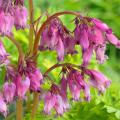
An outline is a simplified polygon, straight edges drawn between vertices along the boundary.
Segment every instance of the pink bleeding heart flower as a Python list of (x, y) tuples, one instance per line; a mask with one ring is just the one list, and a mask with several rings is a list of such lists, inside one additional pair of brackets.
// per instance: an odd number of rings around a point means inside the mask
[(7, 65), (9, 62), (8, 57), (9, 55), (6, 51), (4, 47), (2, 42), (0, 40), (0, 65), (5, 64), (3, 65)]
[(3, 96), (0, 92), (0, 111), (4, 116), (5, 118), (7, 115), (7, 106), (5, 102), (4, 101)]
[(24, 98), (26, 93), (28, 90), (30, 86), (30, 81), (29, 77), (26, 76), (23, 80), (22, 77), (19, 73), (18, 75), (16, 75), (14, 82), (15, 82), (16, 88), (16, 93), (18, 97), (23, 98)]
[(85, 100), (89, 101), (90, 99), (90, 91), (89, 87), (86, 82), (85, 82), (81, 73), (76, 70), (70, 70), (72, 71), (68, 74), (68, 78), (66, 79), (68, 79), (68, 83), (70, 91), (74, 100), (78, 101), (80, 98), (80, 93), (82, 89), (83, 91), (85, 96)]
[(67, 87), (68, 83), (67, 78), (66, 79), (64, 75), (61, 80), (60, 89), (61, 96), (63, 100), (64, 107), (64, 111), (65, 111), (70, 108), (70, 106), (68, 102), (67, 95)]
[(61, 95), (60, 96), (60, 91), (58, 86), (54, 84), (51, 86), (51, 91), (48, 92), (45, 97), (44, 102), (45, 105), (44, 108), (45, 113), (50, 114), (50, 111), (54, 108), (56, 112), (58, 115), (62, 115), (64, 112), (66, 108), (66, 107)]
[(11, 17), (11, 14), (7, 12), (6, 14), (4, 11), (0, 11), (0, 34), (3, 35), (9, 35), (10, 34), (14, 24), (14, 19), (12, 15)]
[(70, 55), (75, 54), (78, 52), (75, 50), (75, 41), (73, 37), (69, 35), (67, 36), (65, 36), (63, 40), (65, 52), (65, 54), (72, 54)]
[(28, 15), (27, 10), (25, 7), (21, 6), (15, 6), (14, 9), (14, 22), (16, 29), (22, 29), (20, 28), (24, 29), (27, 25), (27, 19)]
[(108, 56), (106, 54), (105, 56), (106, 45), (104, 44), (100, 46), (98, 46), (95, 48), (96, 58), (99, 64), (103, 64), (106, 60), (107, 58), (108, 60)]
[(58, 55), (58, 59), (59, 61), (63, 61), (64, 59), (64, 45), (61, 39), (59, 37), (58, 43), (56, 45), (56, 50)]
[(3, 94), (5, 98), (5, 99), (7, 102), (8, 103), (12, 102), (15, 95), (15, 93), (16, 87), (14, 83), (11, 83), (5, 82), (3, 89)]
[(118, 48), (120, 48), (120, 42), (117, 37), (113, 34), (106, 34), (107, 40)]
[(34, 91), (39, 91), (40, 89), (40, 85), (42, 84), (43, 78), (43, 77), (39, 69), (35, 69), (35, 71), (34, 72), (30, 72), (29, 71), (28, 76), (30, 80), (30, 89)]
[(82, 48), (83, 51), (86, 51), (88, 49), (89, 45), (88, 32), (88, 26), (85, 24), (80, 24), (79, 26), (77, 25), (75, 30), (74, 33), (75, 38), (76, 42), (80, 44)]
[(100, 93), (101, 93), (105, 92), (105, 89), (109, 87), (111, 83), (111, 81), (107, 79), (107, 77), (102, 74), (102, 73), (95, 70), (88, 70), (88, 68), (85, 72), (86, 74), (90, 76), (90, 84), (94, 87), (98, 89)]
[(82, 56), (83, 58), (82, 66), (84, 67), (88, 66), (92, 57), (93, 52), (94, 48), (93, 44), (92, 46), (91, 44), (88, 49), (84, 52), (82, 54), (84, 55)]
[(108, 32), (108, 30), (110, 34), (110, 30), (112, 33), (112, 30), (108, 27), (109, 26), (98, 19), (94, 18), (92, 18), (92, 22), (94, 23), (96, 27), (100, 29), (100, 30), (104, 32)]

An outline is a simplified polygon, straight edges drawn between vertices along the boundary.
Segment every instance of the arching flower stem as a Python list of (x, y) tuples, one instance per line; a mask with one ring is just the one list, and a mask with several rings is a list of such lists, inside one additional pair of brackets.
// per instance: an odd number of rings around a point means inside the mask
[(40, 40), (40, 36), (42, 32), (46, 26), (47, 25), (48, 25), (51, 20), (57, 17), (62, 15), (67, 14), (78, 16), (80, 16), (80, 13), (69, 11), (63, 11), (65, 12), (60, 12), (56, 13), (51, 16), (43, 23), (38, 32), (35, 38), (35, 40), (33, 50), (33, 55), (36, 56), (38, 51), (38, 45)]

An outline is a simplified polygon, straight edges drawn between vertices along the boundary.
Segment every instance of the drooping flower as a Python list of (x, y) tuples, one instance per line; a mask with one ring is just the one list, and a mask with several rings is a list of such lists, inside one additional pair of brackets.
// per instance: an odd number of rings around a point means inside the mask
[(18, 73), (15, 78), (14, 80), (16, 87), (16, 95), (21, 98), (24, 98), (26, 93), (28, 90), (30, 86), (30, 81), (29, 77), (25, 76), (24, 80), (23, 78), (22, 80), (22, 76)]
[(79, 24), (81, 25), (77, 25), (74, 32), (75, 36), (75, 40), (77, 44), (78, 43), (81, 45), (83, 52), (87, 50), (89, 46), (88, 32), (88, 28), (87, 24)]
[(29, 71), (28, 76), (30, 80), (30, 89), (34, 91), (39, 91), (40, 90), (40, 86), (42, 83), (43, 77), (39, 69), (35, 69), (35, 71), (34, 72), (30, 72)]
[(6, 51), (4, 47), (2, 42), (0, 40), (0, 65), (3, 64), (7, 65), (9, 63), (8, 56), (9, 55)]
[(66, 108), (66, 106), (63, 100), (61, 95), (60, 94), (60, 90), (58, 86), (54, 84), (51, 86), (51, 90), (46, 94), (44, 101), (44, 105), (45, 103), (44, 109), (45, 113), (50, 114), (50, 111), (54, 108), (56, 112), (58, 115), (62, 115), (64, 112)]
[(104, 44), (100, 46), (98, 46), (95, 48), (96, 58), (99, 64), (100, 63), (101, 64), (105, 62), (106, 60), (107, 59), (108, 59), (107, 55), (105, 55), (106, 45)]
[(74, 37), (70, 36), (72, 35), (69, 35), (65, 36), (63, 40), (65, 52), (65, 54), (76, 54), (77, 52), (75, 49), (75, 41)]
[(7, 106), (5, 102), (4, 101), (2, 94), (0, 92), (0, 111), (4, 116), (5, 118), (7, 115)]
[(74, 100), (78, 101), (80, 98), (80, 94), (81, 90), (83, 90), (85, 94), (85, 99), (88, 100), (90, 99), (90, 92), (89, 88), (87, 84), (84, 80), (82, 74), (76, 70), (72, 70), (68, 75), (68, 83), (70, 91)]
[(93, 52), (94, 48), (93, 44), (92, 46), (91, 44), (88, 49), (84, 52), (83, 53), (83, 57), (82, 55), (83, 59), (82, 66), (84, 67), (88, 66), (92, 57)]
[(8, 103), (12, 102), (15, 94), (16, 87), (14, 83), (10, 83), (6, 82), (4, 84), (3, 90), (3, 94), (5, 98), (5, 99)]
[(27, 25), (27, 19), (28, 15), (27, 10), (25, 7), (21, 6), (15, 6), (14, 9), (14, 22), (16, 29), (22, 29), (20, 28), (24, 29)]
[(27, 60), (26, 63), (27, 65), (25, 69), (25, 75), (29, 77), (30, 81), (30, 90), (35, 91), (40, 91), (40, 87), (43, 82), (43, 77), (41, 71), (37, 68), (36, 67), (34, 62), (30, 60)]
[(6, 14), (4, 11), (0, 11), (0, 35), (8, 35), (12, 32), (11, 31), (14, 24), (14, 20), (13, 16), (9, 15), (11, 14), (7, 12)]
[(88, 70), (88, 68), (85, 72), (86, 74), (90, 76), (90, 83), (93, 87), (97, 88), (100, 93), (106, 92), (105, 91), (105, 90), (108, 86), (109, 88), (109, 86), (111, 82), (111, 81), (107, 79), (107, 77), (102, 74), (102, 73), (95, 70)]
[(64, 48), (63, 37), (64, 32), (63, 31), (62, 26), (59, 20), (57, 19), (53, 19), (48, 26), (47, 25), (45, 29), (44, 29), (42, 33), (41, 40), (39, 48), (41, 50), (47, 50), (47, 49), (51, 50), (55, 50), (57, 52), (58, 56), (59, 57), (57, 57), (59, 61), (63, 61), (65, 52)]
[(120, 42), (117, 37), (113, 34), (106, 34), (107, 40), (118, 48), (120, 48)]
[(60, 90), (61, 96), (63, 100), (64, 107), (64, 111), (65, 111), (70, 108), (70, 107), (67, 96), (67, 88), (68, 84), (67, 77), (66, 79), (64, 75), (61, 80), (60, 86)]

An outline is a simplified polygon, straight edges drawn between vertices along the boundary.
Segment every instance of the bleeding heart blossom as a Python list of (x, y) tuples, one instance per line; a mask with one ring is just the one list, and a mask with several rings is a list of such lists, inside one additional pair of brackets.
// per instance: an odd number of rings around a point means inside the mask
[(15, 93), (16, 87), (14, 83), (10, 83), (6, 82), (4, 84), (3, 90), (3, 94), (5, 98), (5, 99), (7, 102), (8, 103), (12, 102), (15, 95)]
[(7, 115), (7, 106), (5, 102), (4, 101), (2, 94), (0, 92), (0, 111), (4, 116), (5, 118)]
[(107, 79), (107, 77), (102, 74), (102, 73), (95, 70), (91, 70), (87, 69), (86, 71), (85, 69), (85, 72), (88, 76), (89, 74), (90, 80), (90, 84), (94, 87), (98, 89), (100, 93), (106, 92), (105, 91), (105, 89), (110, 86), (111, 82), (111, 81)]
[(24, 98), (26, 93), (28, 90), (30, 86), (30, 81), (29, 77), (25, 76), (23, 80), (22, 76), (19, 74), (17, 74), (14, 80), (16, 87), (16, 93), (18, 97), (23, 98)]
[(27, 19), (28, 15), (27, 10), (25, 7), (21, 6), (15, 6), (14, 9), (14, 22), (16, 29), (20, 29), (20, 28), (24, 29), (27, 25)]
[(9, 55), (6, 51), (4, 47), (2, 42), (0, 40), (0, 65), (3, 64), (7, 65), (9, 63), (8, 56)]
[(13, 15), (12, 17), (10, 13), (5, 13), (4, 11), (0, 11), (0, 34), (3, 35), (9, 35), (10, 34), (14, 24), (14, 20)]
[(66, 107), (65, 101), (63, 99), (60, 93), (60, 90), (58, 86), (54, 84), (54, 85), (51, 86), (51, 90), (47, 93), (44, 100), (44, 105), (45, 103), (44, 109), (45, 113), (50, 114), (50, 111), (54, 108), (56, 112), (58, 115), (62, 115), (67, 108)]

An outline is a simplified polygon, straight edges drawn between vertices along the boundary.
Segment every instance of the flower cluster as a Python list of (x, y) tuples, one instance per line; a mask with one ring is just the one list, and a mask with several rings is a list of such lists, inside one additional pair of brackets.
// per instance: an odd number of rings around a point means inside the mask
[[(75, 46), (78, 45), (81, 47), (82, 55), (82, 63), (79, 67), (79, 68), (75, 69), (69, 65), (62, 68), (67, 67), (66, 70), (62, 71), (63, 75), (61, 80), (61, 84), (59, 85), (52, 84), (51, 88), (46, 95), (44, 101), (45, 102), (44, 111), (49, 114), (53, 107), (55, 109), (56, 113), (60, 115), (70, 107), (68, 100), (67, 94), (68, 88), (73, 100), (77, 101), (82, 100), (90, 101), (91, 97), (90, 92), (90, 87), (93, 87), (97, 89), (99, 94), (104, 93), (106, 89), (110, 86), (111, 81), (105, 77), (102, 73), (95, 70), (88, 69), (88, 66), (90, 62), (92, 56), (95, 52), (96, 58), (99, 64), (103, 64), (108, 57), (105, 53), (107, 44), (110, 43), (114, 45), (118, 48), (120, 48), (120, 42), (117, 37), (113, 34), (112, 30), (109, 26), (98, 19), (94, 18), (79, 16), (80, 17), (76, 17), (74, 21), (75, 25), (75, 29), (71, 32), (69, 31), (59, 18), (55, 18), (50, 21), (46, 26), (43, 31), (42, 31), (40, 44), (39, 49), (41, 51), (50, 50), (54, 50), (58, 53), (57, 54), (58, 61), (63, 61), (65, 56), (65, 55), (69, 54), (74, 55), (72, 54), (77, 54), (79, 53), (75, 50)], [(81, 91), (83, 92), (84, 96), (81, 96)], [(90, 78), (88, 79), (86, 81), (86, 78)]]
[[(59, 86), (52, 84), (51, 88), (46, 95), (45, 98), (44, 103), (45, 101), (44, 111), (49, 114), (51, 109), (53, 108), (55, 109), (57, 114), (59, 115), (63, 114), (66, 110), (70, 108), (70, 106), (68, 100), (67, 94), (68, 92), (68, 87), (72, 97), (72, 99), (76, 101), (80, 101), (84, 100), (82, 98), (87, 101), (89, 101), (91, 100), (90, 89), (91, 86), (97, 89), (99, 93), (104, 93), (107, 87), (108, 88), (110, 85), (111, 81), (106, 78), (103, 74), (95, 70), (88, 69), (82, 68), (81, 67), (81, 71), (80, 71), (69, 66), (67, 69), (67, 71), (64, 70), (63, 76), (62, 77), (60, 86)], [(85, 77), (88, 76), (88, 80), (85, 80)], [(84, 96), (83, 96), (79, 93), (83, 92)]]
[[(38, 92), (40, 91), (40, 87), (42, 83), (43, 79), (42, 75), (39, 69), (35, 67), (35, 66), (34, 62), (33, 62), (26, 60), (25, 63), (22, 63), (17, 70), (15, 67), (11, 66), (11, 64), (6, 64), (6, 77), (5, 82), (3, 86), (2, 91), (0, 94), (0, 104), (3, 104), (1, 105), (0, 106), (0, 112), (6, 117), (8, 111), (7, 109), (7, 105), (12, 103), (12, 101), (13, 103), (16, 97), (17, 97), (21, 99), (26, 99), (26, 95), (27, 91), (36, 92), (34, 91)], [(5, 57), (6, 55), (5, 50), (4, 52), (2, 48), (0, 51), (2, 52)], [(2, 46), (2, 43), (1, 44)]]
[[(57, 16), (61, 13), (48, 17), (46, 21), (44, 22), (39, 30), (36, 30), (39, 25), (38, 23), (35, 30), (36, 21), (39, 22), (39, 17), (35, 22), (31, 20), (30, 35), (29, 39), (35, 38), (34, 45), (29, 44), (29, 49), (30, 49), (28, 54), (24, 55), (22, 49), (14, 38), (11, 33), (14, 25), (17, 30), (22, 29), (26, 27), (27, 17), (27, 11), (24, 5), (24, 0), (0, 0), (0, 35), (4, 35), (8, 37), (15, 44), (18, 49), (19, 53), (19, 57), (17, 66), (10, 62), (9, 55), (6, 51), (2, 42), (0, 42), (0, 69), (4, 66), (6, 75), (5, 76), (5, 81), (1, 89), (0, 96), (0, 111), (6, 118), (8, 111), (7, 106), (17, 99), (23, 100), (27, 100), (26, 97), (26, 93), (30, 91), (30, 93), (36, 92), (41, 92), (42, 97), (42, 86), (45, 82), (46, 76), (51, 82), (51, 79), (48, 74), (52, 70), (58, 67), (62, 67), (60, 84), (58, 85), (52, 81), (50, 85), (50, 89), (45, 94), (43, 91), (44, 99), (44, 113), (50, 114), (53, 109), (56, 111), (57, 115), (61, 115), (70, 108), (69, 98), (75, 101), (80, 101), (84, 100), (89, 102), (91, 100), (90, 87), (93, 87), (97, 89), (99, 94), (104, 93), (110, 85), (111, 81), (105, 77), (102, 73), (92, 69), (88, 68), (92, 56), (95, 52), (96, 59), (100, 64), (104, 63), (108, 57), (105, 53), (107, 43), (111, 43), (118, 48), (120, 48), (120, 42), (117, 37), (113, 34), (112, 29), (108, 27), (105, 23), (95, 18), (86, 17), (73, 13), (77, 16), (74, 20), (75, 29), (71, 32), (62, 22)], [(40, 51), (50, 50), (53, 51), (53, 50), (57, 52), (57, 57), (58, 61), (64, 61), (65, 56), (69, 54), (73, 55), (74, 54), (78, 54), (78, 52), (75, 48), (77, 44), (81, 47), (82, 57), (82, 65), (76, 65), (69, 63), (56, 64), (46, 71), (43, 75), (37, 66), (36, 62), (38, 46)], [(65, 12), (67, 13), (74, 14), (71, 12)], [(35, 33), (34, 36), (31, 33)], [(41, 40), (39, 46), (39, 40)], [(68, 92), (70, 93), (68, 96)]]
[(24, 28), (26, 27), (27, 17), (27, 9), (23, 6), (23, 2), (25, 1), (21, 0), (14, 0), (14, 2), (11, 0), (0, 0), (0, 35), (8, 35), (10, 34), (13, 27), (15, 24), (16, 29)]
[(63, 61), (66, 54), (73, 54), (78, 52), (75, 49), (75, 45), (80, 45), (82, 50), (83, 64), (83, 66), (87, 66), (89, 63), (92, 56), (93, 52), (95, 52), (98, 63), (102, 63), (107, 59), (107, 55), (105, 55), (106, 45), (107, 43), (111, 43), (117, 47), (118, 48), (120, 48), (120, 42), (114, 34), (113, 35), (112, 29), (107, 26), (108, 25), (99, 20), (95, 18), (92, 18), (80, 16), (75, 19), (75, 28), (73, 32), (70, 32), (62, 23), (58, 18), (53, 19), (46, 27), (42, 33), (41, 40), (39, 48), (41, 50), (47, 50), (45, 49), (53, 50), (57, 51), (58, 56), (58, 60)]

